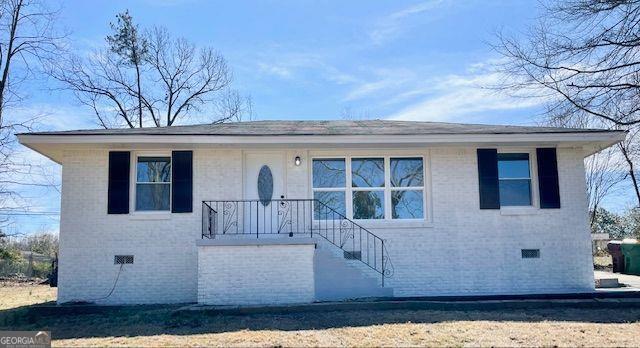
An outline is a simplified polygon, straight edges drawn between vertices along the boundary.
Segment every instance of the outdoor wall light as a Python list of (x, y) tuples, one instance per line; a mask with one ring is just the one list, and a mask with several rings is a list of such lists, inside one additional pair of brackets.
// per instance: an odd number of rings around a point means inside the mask
[(300, 166), (301, 162), (301, 158), (300, 156), (296, 156), (294, 160), (294, 162), (296, 166)]

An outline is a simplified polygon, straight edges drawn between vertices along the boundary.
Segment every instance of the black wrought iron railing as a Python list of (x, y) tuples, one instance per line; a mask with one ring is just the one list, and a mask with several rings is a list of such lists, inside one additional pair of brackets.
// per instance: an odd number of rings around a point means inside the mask
[(250, 200), (218, 200), (202, 202), (202, 238), (215, 238), (222, 235), (234, 235), (255, 236), (256, 238), (281, 235), (287, 236), (302, 235), (308, 235), (312, 237), (320, 237), (342, 250), (345, 258), (359, 261), (381, 275), (383, 287), (385, 279), (393, 275), (394, 269), (385, 246), (384, 240), (339, 212), (318, 200), (310, 199), (275, 199), (270, 201)]

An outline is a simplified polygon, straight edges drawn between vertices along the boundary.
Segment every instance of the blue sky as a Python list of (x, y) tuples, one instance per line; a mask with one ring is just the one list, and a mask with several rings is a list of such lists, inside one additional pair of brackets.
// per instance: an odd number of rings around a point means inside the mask
[[(207, 1), (183, 0), (97, 1), (67, 0), (62, 2), (60, 24), (71, 32), (70, 38), (75, 50), (82, 52), (101, 46), (117, 13), (127, 8), (141, 27), (164, 26), (174, 35), (184, 37), (202, 46), (212, 46), (225, 56), (234, 74), (234, 88), (252, 96), (256, 119), (337, 119), (347, 108), (357, 117), (477, 123), (532, 124), (538, 121), (542, 108), (541, 101), (506, 97), (481, 88), (495, 82), (500, 76), (491, 71), (491, 64), (499, 58), (489, 47), (496, 31), (521, 32), (533, 23), (538, 12), (538, 1), (464, 1), (444, 0), (422, 1)], [(54, 84), (45, 78), (32, 88), (23, 107), (15, 112), (16, 117), (40, 116), (39, 129), (46, 130), (96, 127), (91, 111), (78, 105), (70, 93), (48, 90)], [(35, 211), (59, 211), (59, 193), (49, 189), (31, 189), (24, 195), (36, 202)], [(17, 218), (15, 228), (23, 231), (57, 230), (57, 217)], [(29, 161), (47, 163), (43, 159), (22, 149), (20, 155)], [(615, 199), (608, 205), (618, 209), (627, 203)], [(59, 174), (59, 168), (48, 164), (48, 170)]]
[(339, 117), (343, 108), (351, 108), (354, 113), (383, 118), (442, 119), (465, 122), (531, 123), (534, 113), (515, 108), (532, 105), (531, 101), (514, 101), (494, 96), (487, 99), (488, 92), (475, 88), (493, 78), (485, 70), (495, 56), (486, 45), (495, 30), (501, 28), (520, 30), (534, 18), (536, 2), (497, 1), (433, 1), (411, 2), (389, 1), (232, 1), (148, 0), (133, 2), (66, 1), (61, 15), (64, 25), (73, 33), (72, 38), (77, 48), (90, 48), (102, 44), (116, 13), (127, 8), (141, 26), (163, 25), (174, 35), (186, 37), (200, 45), (211, 45), (226, 57), (235, 75), (234, 87), (252, 95), (257, 116), (261, 119), (322, 119)]

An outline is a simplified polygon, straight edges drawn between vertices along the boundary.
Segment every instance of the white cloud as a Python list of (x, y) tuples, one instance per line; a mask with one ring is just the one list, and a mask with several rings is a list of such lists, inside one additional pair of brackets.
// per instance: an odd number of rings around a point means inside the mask
[(275, 64), (269, 64), (261, 62), (258, 65), (258, 69), (263, 73), (274, 75), (283, 79), (287, 79), (291, 78), (293, 74), (290, 68), (281, 65)]
[(448, 121), (457, 120), (464, 116), (492, 111), (520, 109), (538, 106), (542, 101), (538, 99), (518, 98), (511, 97), (489, 90), (473, 87), (453, 87), (454, 89), (425, 99), (421, 101), (408, 106), (400, 111), (389, 116), (390, 119), (424, 121)]
[(258, 61), (257, 69), (260, 73), (277, 77), (283, 79), (296, 79), (305, 80), (305, 74), (312, 73), (318, 74), (322, 79), (342, 85), (355, 82), (358, 80), (352, 75), (344, 72), (338, 68), (328, 63), (326, 58), (320, 55), (314, 54), (294, 52), (283, 52), (277, 49), (275, 51), (267, 53), (263, 53), (254, 60)]
[(433, 76), (431, 72), (418, 68), (412, 69), (396, 69), (374, 70), (370, 72), (370, 77), (353, 86), (346, 94), (343, 100), (369, 105), (369, 108), (398, 110), (390, 113), (386, 118), (402, 120), (437, 121), (458, 121), (464, 117), (468, 120), (470, 116), (477, 118), (486, 116), (488, 112), (514, 110), (541, 106), (547, 99), (542, 97), (530, 98), (524, 93), (503, 93), (490, 88), (500, 83), (504, 76), (491, 70), (495, 61), (490, 59), (482, 62), (471, 64), (463, 73)]
[(342, 100), (345, 101), (353, 101), (370, 97), (383, 93), (385, 94), (391, 90), (396, 90), (410, 83), (415, 73), (406, 69), (376, 69), (371, 72), (373, 76), (369, 81), (357, 80), (358, 81)]
[(97, 124), (93, 114), (85, 107), (79, 106), (75, 107), (71, 106), (64, 106), (49, 104), (33, 104), (28, 107), (13, 108), (7, 112), (9, 121), (12, 122), (26, 122), (32, 120), (34, 130), (43, 131), (47, 131), (95, 128)]
[(524, 94), (509, 94), (489, 88), (498, 84), (504, 77), (503, 75), (483, 69), (478, 69), (479, 64), (474, 64), (467, 74), (461, 75), (448, 75), (432, 81), (433, 87), (429, 89), (408, 90), (405, 94), (414, 95), (426, 94), (419, 100), (390, 115), (389, 119), (429, 121), (446, 121), (457, 120), (464, 116), (484, 113), (490, 111), (500, 111), (530, 108), (542, 105), (547, 100), (542, 97), (530, 97)]
[(408, 7), (392, 13), (385, 17), (379, 20), (374, 29), (368, 34), (373, 43), (379, 45), (397, 36), (405, 29), (406, 23), (409, 18), (419, 14), (437, 9), (446, 1), (443, 0), (431, 0)]

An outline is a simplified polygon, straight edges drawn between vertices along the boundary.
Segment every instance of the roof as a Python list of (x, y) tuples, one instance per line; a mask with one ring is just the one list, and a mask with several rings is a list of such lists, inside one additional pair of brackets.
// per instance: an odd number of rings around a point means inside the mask
[(256, 121), (178, 126), (116, 129), (98, 129), (27, 133), (24, 135), (68, 136), (113, 135), (201, 135), (224, 136), (292, 136), (355, 135), (427, 135), (482, 134), (549, 134), (580, 133), (599, 133), (616, 132), (611, 130), (526, 126), (498, 125), (466, 124), (437, 122), (402, 121), (384, 120), (342, 120), (305, 121), (279, 120), (281, 121)]
[(585, 156), (617, 143), (625, 138), (626, 132), (600, 129), (587, 129), (523, 126), (464, 124), (432, 122), (377, 120), (288, 121), (258, 121), (180, 126), (116, 129), (99, 129), (25, 133), (17, 135), (20, 143), (60, 163), (66, 149), (87, 147), (102, 148), (173, 149), (217, 146), (254, 147), (291, 147), (320, 149), (349, 147), (370, 149), (378, 147), (439, 146), (465, 145), (482, 146), (561, 146), (585, 149)]

